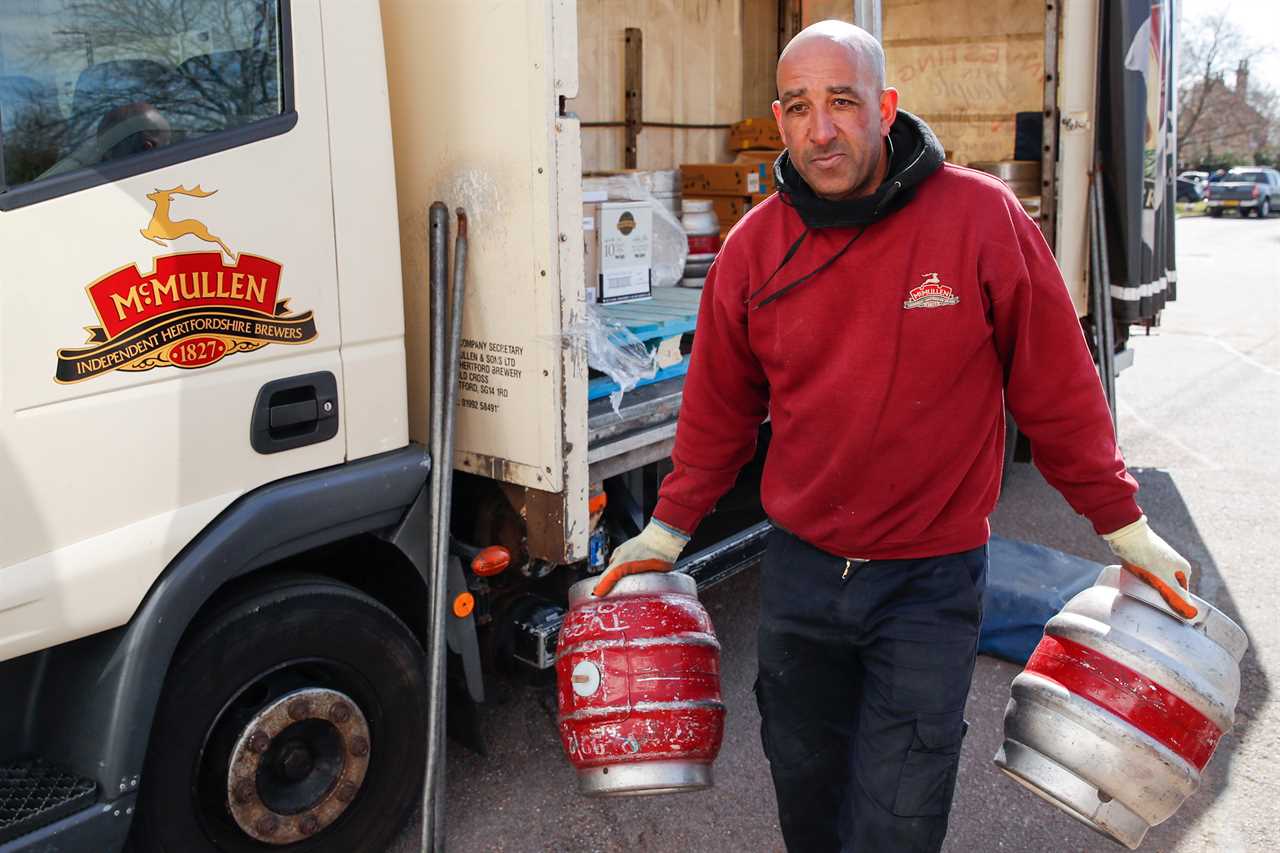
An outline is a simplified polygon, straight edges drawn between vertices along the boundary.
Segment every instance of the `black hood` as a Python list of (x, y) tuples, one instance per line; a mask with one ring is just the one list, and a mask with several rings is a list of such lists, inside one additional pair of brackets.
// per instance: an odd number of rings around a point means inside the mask
[(847, 200), (831, 201), (817, 196), (790, 161), (789, 152), (784, 151), (774, 163), (776, 185), (782, 200), (796, 209), (807, 228), (849, 227), (869, 224), (904, 206), (912, 197), (916, 188), (944, 163), (944, 151), (931, 129), (920, 118), (900, 109), (889, 133), (890, 163), (885, 179), (872, 195)]
[(932, 131), (922, 120), (900, 109), (888, 137), (890, 161), (885, 179), (872, 195), (848, 200), (830, 201), (817, 196), (791, 163), (788, 152), (784, 151), (775, 162), (775, 180), (781, 200), (795, 209), (805, 225), (805, 229), (789, 248), (779, 264), (765, 281), (747, 296), (748, 304), (767, 291), (774, 279), (795, 256), (810, 233), (815, 229), (859, 227), (844, 245), (817, 267), (767, 294), (751, 307), (757, 309), (769, 304), (831, 267), (865, 232), (868, 226), (908, 203), (921, 183), (941, 166), (945, 158), (943, 149)]

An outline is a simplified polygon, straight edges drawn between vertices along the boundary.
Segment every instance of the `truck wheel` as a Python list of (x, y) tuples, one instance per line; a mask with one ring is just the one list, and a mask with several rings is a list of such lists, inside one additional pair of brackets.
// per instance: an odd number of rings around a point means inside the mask
[(322, 577), (294, 577), (277, 579), (230, 602), (198, 626), (174, 656), (152, 730), (131, 840), (137, 853), (259, 853), (277, 846), (301, 853), (345, 853), (383, 850), (391, 842), (418, 801), (425, 757), (426, 717), (425, 655), (411, 631), (379, 602), (348, 586)]
[(1269, 217), (1271, 211), (1269, 198), (1263, 198), (1259, 205), (1255, 210), (1255, 215), (1260, 219), (1265, 219)]
[(1208, 213), (1210, 217), (1216, 218), (1220, 218), (1223, 213), (1222, 208), (1208, 208)]

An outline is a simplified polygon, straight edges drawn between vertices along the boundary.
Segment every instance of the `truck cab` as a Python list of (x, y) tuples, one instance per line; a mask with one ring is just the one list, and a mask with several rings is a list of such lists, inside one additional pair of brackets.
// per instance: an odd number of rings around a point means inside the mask
[[(428, 479), (429, 459), (409, 438), (398, 220), (381, 28), (376, 5), (240, 0), (66, 4), (33, 0), (0, 9), (0, 257), (0, 503), (0, 717), (0, 801), (24, 804), (0, 810), (1, 848), (117, 850), (133, 823), (139, 849), (194, 849), (198, 839), (255, 837), (267, 844), (318, 833), (358, 840), (376, 816), (361, 817), (361, 802), (392, 797), (404, 809), (418, 796), (423, 712), (391, 713), (422, 684), (423, 591), (418, 570), (392, 535)], [(236, 755), (272, 776), (247, 805), (226, 794)], [(274, 721), (269, 710), (284, 696), (305, 698), (307, 714)], [(272, 732), (262, 756), (236, 744), (249, 729)], [(220, 741), (215, 765), (191, 761), (207, 738)], [(138, 808), (139, 788), (156, 795), (154, 808)], [(313, 627), (283, 632), (283, 623), (300, 619)], [(281, 642), (288, 635), (309, 638), (290, 651)], [(388, 745), (401, 740), (405, 762)]]

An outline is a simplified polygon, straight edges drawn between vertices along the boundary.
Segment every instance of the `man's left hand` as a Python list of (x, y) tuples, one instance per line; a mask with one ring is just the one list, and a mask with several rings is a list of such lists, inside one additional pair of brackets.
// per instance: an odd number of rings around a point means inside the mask
[(1113, 552), (1122, 560), (1124, 568), (1157, 590), (1170, 608), (1185, 619), (1194, 619), (1199, 612), (1187, 596), (1191, 571), (1189, 563), (1151, 529), (1144, 514), (1138, 521), (1103, 536)]

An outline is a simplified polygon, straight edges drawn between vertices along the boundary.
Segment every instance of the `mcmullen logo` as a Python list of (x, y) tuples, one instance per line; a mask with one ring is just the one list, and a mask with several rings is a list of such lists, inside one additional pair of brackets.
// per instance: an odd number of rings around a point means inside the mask
[(925, 281), (909, 291), (909, 297), (904, 303), (904, 309), (933, 308), (955, 305), (959, 302), (959, 298), (950, 287), (941, 283), (938, 274), (934, 273), (921, 274)]
[[(290, 314), (287, 299), (278, 299), (282, 265), (244, 252), (235, 257), (228, 246), (195, 218), (173, 222), (168, 215), (173, 194), (201, 198), (215, 194), (196, 187), (191, 190), (180, 187), (147, 194), (156, 207), (150, 223), (139, 233), (157, 244), (189, 235), (219, 246), (220, 250), (157, 256), (152, 270), (144, 274), (133, 263), (104, 276), (85, 288), (101, 325), (88, 327), (88, 346), (58, 350), (55, 382), (66, 384), (86, 380), (114, 370), (135, 372), (170, 366), (188, 369), (209, 366), (234, 353), (254, 351), (268, 344), (306, 344), (318, 336), (312, 313)], [(232, 265), (225, 263), (224, 254), (235, 259)]]

